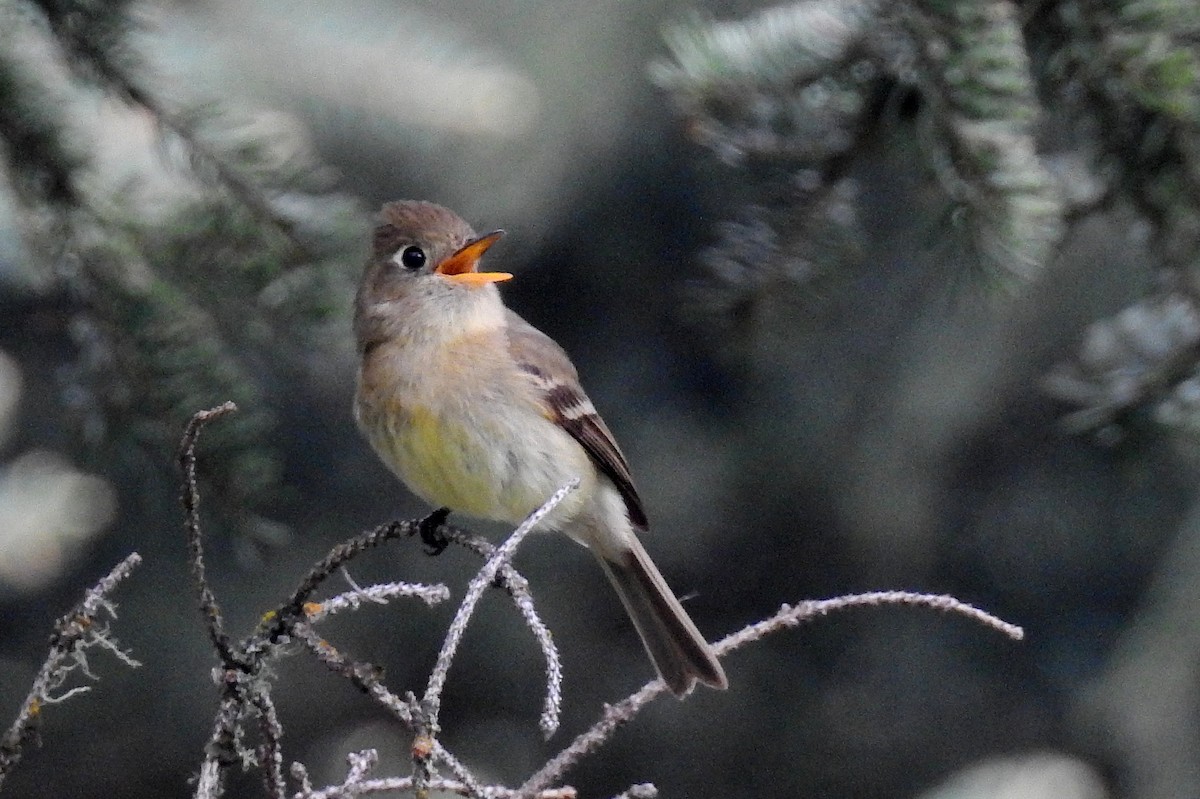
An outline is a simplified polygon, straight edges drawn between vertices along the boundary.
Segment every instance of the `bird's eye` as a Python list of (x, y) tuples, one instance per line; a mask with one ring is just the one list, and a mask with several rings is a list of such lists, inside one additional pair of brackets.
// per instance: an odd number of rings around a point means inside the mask
[(421, 268), (426, 262), (426, 254), (420, 247), (414, 246), (408, 246), (399, 254), (398, 261), (405, 267), (409, 269), (414, 270)]

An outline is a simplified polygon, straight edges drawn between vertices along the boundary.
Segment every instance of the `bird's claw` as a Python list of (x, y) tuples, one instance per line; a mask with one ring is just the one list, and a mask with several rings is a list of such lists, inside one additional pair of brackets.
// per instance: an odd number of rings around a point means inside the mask
[(419, 521), (416, 530), (426, 549), (426, 554), (433, 556), (439, 555), (450, 545), (450, 540), (440, 529), (450, 514), (450, 508), (443, 507), (434, 511)]

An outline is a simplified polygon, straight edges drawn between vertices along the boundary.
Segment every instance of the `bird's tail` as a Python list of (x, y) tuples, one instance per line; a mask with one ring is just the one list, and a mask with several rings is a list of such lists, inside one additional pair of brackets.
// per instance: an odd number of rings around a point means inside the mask
[(728, 682), (722, 666), (636, 537), (631, 535), (627, 540), (627, 546), (610, 553), (595, 553), (618, 594), (660, 676), (674, 694), (681, 697), (689, 692), (697, 681), (718, 689), (728, 688)]

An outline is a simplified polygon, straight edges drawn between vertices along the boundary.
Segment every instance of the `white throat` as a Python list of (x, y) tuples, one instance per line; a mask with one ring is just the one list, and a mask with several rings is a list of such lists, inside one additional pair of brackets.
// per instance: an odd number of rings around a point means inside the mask
[(400, 306), (389, 317), (399, 320), (401, 339), (413, 343), (435, 344), (464, 336), (501, 328), (505, 321), (505, 309), (498, 290), (494, 285), (469, 287), (455, 284), (439, 276), (431, 276), (415, 289), (422, 296), (404, 298), (394, 302)]

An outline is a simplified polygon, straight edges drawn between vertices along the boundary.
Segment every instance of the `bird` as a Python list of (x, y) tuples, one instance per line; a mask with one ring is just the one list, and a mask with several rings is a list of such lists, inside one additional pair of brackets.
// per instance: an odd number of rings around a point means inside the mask
[(385, 204), (379, 213), (370, 255), (356, 293), (353, 322), (359, 360), (353, 411), (357, 424), (378, 457), (416, 495), (438, 509), (510, 524), (520, 523), (574, 477), (580, 484), (539, 523), (539, 528), (560, 532), (591, 550), (618, 595), (660, 677), (670, 691), (682, 698), (699, 683), (722, 690), (729, 686), (723, 667), (638, 539), (649, 523), (625, 456), (580, 384), (577, 371), (563, 348), (505, 305), (496, 285), (513, 277), (510, 273), (479, 271), (480, 257), (505, 234), (501, 229), (479, 236), (455, 211), (427, 201), (405, 200)]

